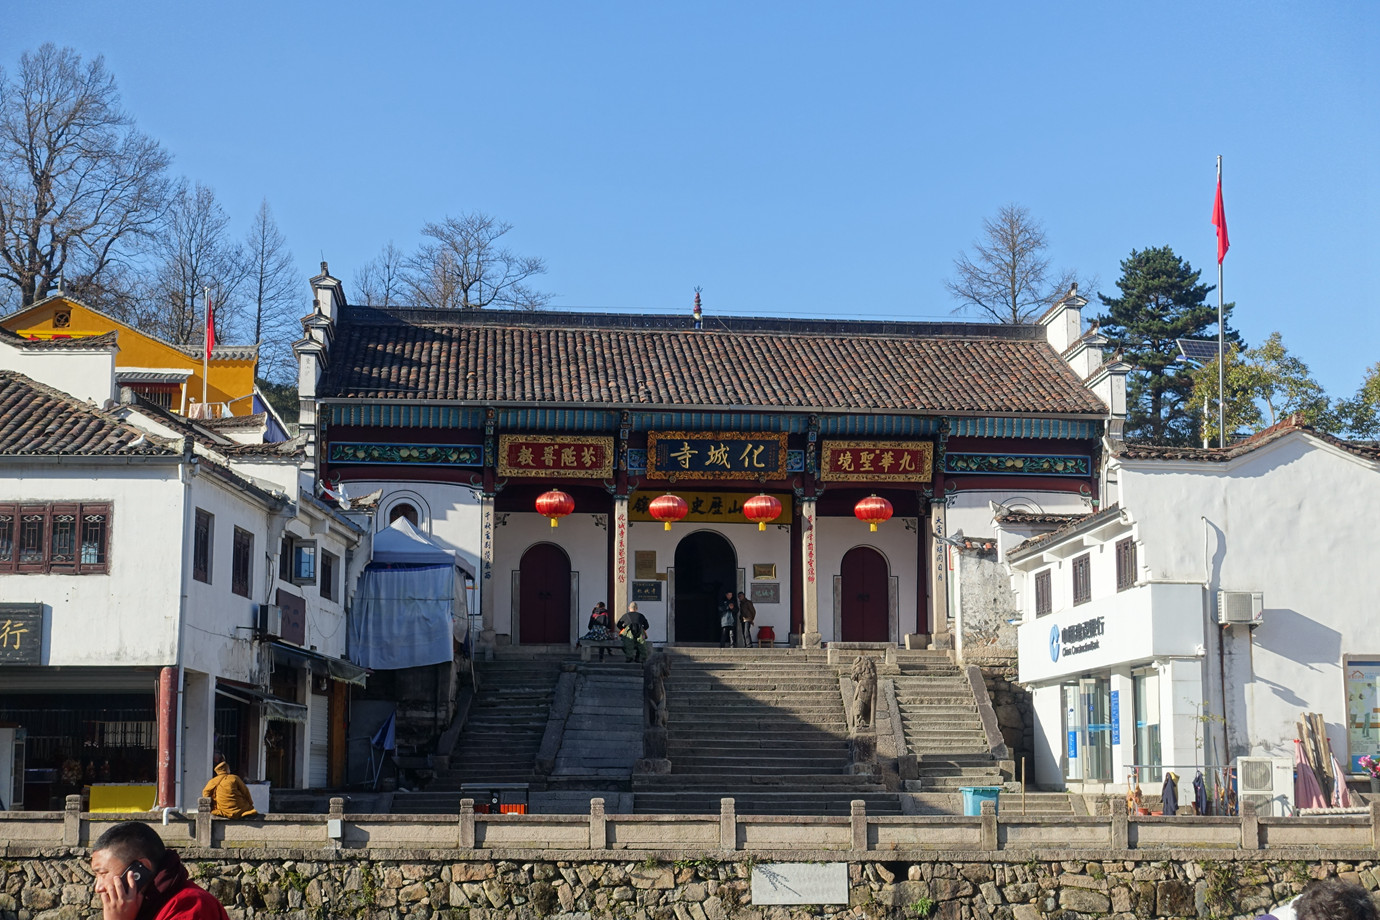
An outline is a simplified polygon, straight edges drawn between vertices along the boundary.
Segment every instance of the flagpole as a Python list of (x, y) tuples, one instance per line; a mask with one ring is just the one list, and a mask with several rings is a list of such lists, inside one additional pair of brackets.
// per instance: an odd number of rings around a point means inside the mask
[[(1224, 364), (1224, 329), (1223, 316), (1224, 310), (1223, 287), (1223, 261), (1219, 250), (1218, 267), (1218, 283), (1217, 287), (1219, 295), (1218, 314), (1218, 366), (1219, 388), (1219, 446), (1225, 449), (1225, 415), (1224, 382), (1225, 373)], [(1222, 157), (1217, 155), (1217, 175), (1219, 194), (1221, 185)]]
[[(200, 289), (206, 294), (206, 341), (201, 349), (201, 406), (206, 406), (206, 378), (210, 375), (211, 361), (211, 288), (205, 287)], [(1221, 160), (1221, 156), (1216, 158)], [(1221, 273), (1221, 268), (1217, 269)]]

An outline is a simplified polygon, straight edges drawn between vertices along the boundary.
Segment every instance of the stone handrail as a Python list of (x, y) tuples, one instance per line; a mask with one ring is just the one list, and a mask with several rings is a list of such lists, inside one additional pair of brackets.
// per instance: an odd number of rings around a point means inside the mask
[(1113, 852), (1136, 850), (1380, 850), (1380, 802), (1372, 803), (1368, 814), (1286, 817), (1255, 816), (1247, 805), (1240, 817), (1131, 816), (1115, 806), (1110, 816), (999, 816), (988, 802), (981, 816), (867, 816), (863, 801), (852, 801), (850, 816), (738, 815), (732, 798), (722, 798), (720, 814), (688, 815), (606, 814), (603, 799), (594, 798), (588, 815), (477, 814), (472, 799), (462, 799), (460, 815), (344, 814), (344, 799), (335, 798), (327, 815), (275, 814), (247, 820), (212, 820), (210, 799), (201, 799), (199, 813), (189, 817), (170, 815), (164, 824), (157, 813), (115, 814), (81, 812), (79, 797), (71, 796), (64, 812), (0, 811), (0, 854), (23, 848), (86, 847), (108, 827), (125, 820), (149, 820), (171, 846), (210, 849), (333, 849), (350, 851), (425, 850), (584, 852), (681, 850), (687, 852), (862, 853), (970, 852), (1075, 850)]

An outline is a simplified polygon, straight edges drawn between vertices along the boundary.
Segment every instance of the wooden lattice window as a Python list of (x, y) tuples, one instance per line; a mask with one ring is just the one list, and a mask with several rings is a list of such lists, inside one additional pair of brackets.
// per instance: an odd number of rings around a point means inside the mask
[(0, 504), (0, 573), (104, 574), (108, 572), (109, 541), (111, 510), (109, 503), (74, 503)]
[(1037, 617), (1049, 614), (1052, 610), (1052, 588), (1051, 573), (1048, 569), (1035, 574), (1035, 613)]
[(193, 558), (193, 578), (198, 581), (211, 584), (212, 547), (214, 515), (201, 509), (196, 509), (195, 516)]
[(245, 597), (249, 597), (252, 566), (254, 537), (252, 533), (236, 526), (233, 533), (232, 558), (232, 580), (231, 589), (233, 593)]
[(1137, 553), (1134, 539), (1128, 537), (1117, 542), (1116, 547), (1117, 591), (1123, 591), (1135, 586), (1137, 574)]
[(1073, 605), (1079, 605), (1091, 601), (1090, 567), (1090, 557), (1088, 553), (1073, 559), (1072, 571)]

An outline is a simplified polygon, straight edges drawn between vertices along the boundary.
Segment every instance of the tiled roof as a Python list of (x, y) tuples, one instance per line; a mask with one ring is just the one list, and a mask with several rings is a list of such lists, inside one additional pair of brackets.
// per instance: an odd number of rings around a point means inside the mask
[(175, 456), (176, 452), (167, 446), (167, 442), (120, 421), (108, 413), (16, 372), (0, 370), (0, 455), (68, 456)]
[(1016, 526), (1043, 525), (1063, 525), (1087, 516), (1083, 514), (1060, 514), (1012, 511), (1008, 511), (997, 515), (996, 519), (999, 523)]
[(1303, 433), (1352, 454), (1373, 461), (1380, 460), (1380, 448), (1373, 442), (1348, 441), (1317, 430), (1303, 423), (1300, 416), (1289, 416), (1280, 422), (1253, 435), (1222, 448), (1167, 447), (1138, 444), (1127, 444), (1115, 452), (1119, 458), (1131, 459), (1187, 460), (1205, 462), (1227, 462), (1262, 447), (1294, 432)]
[(992, 325), (797, 321), (720, 317), (697, 333), (681, 318), (599, 314), (397, 310), (351, 307), (342, 311), (321, 393), (327, 397), (366, 399), (434, 399), (484, 403), (540, 403), (790, 409), (875, 409), (907, 411), (1105, 415), (1105, 407), (1046, 343), (1042, 328)]
[(229, 416), (218, 419), (211, 419), (199, 420), (199, 423), (210, 429), (218, 430), (261, 427), (265, 424), (266, 414), (262, 412), (243, 416)]
[(39, 338), (31, 338), (0, 327), (0, 339), (20, 348), (42, 350), (68, 350), (109, 348), (117, 344), (117, 333), (111, 332), (90, 336)]
[(1089, 530), (1121, 516), (1122, 512), (1118, 504), (1114, 504), (1096, 512), (1077, 516), (1050, 532), (1034, 536), (1024, 541), (1008, 552), (1007, 559), (1013, 561), (1017, 558), (1026, 555), (1040, 546), (1051, 543), (1077, 532)]

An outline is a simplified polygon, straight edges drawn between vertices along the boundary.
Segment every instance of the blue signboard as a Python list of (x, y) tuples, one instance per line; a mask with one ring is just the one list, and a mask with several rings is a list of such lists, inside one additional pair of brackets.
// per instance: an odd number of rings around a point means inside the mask
[(1110, 692), (1110, 711), (1112, 742), (1113, 746), (1121, 743), (1121, 738), (1119, 704), (1119, 691), (1114, 690)]
[(1077, 752), (1077, 731), (1067, 731), (1067, 755), (1069, 759), (1076, 759), (1078, 755)]

